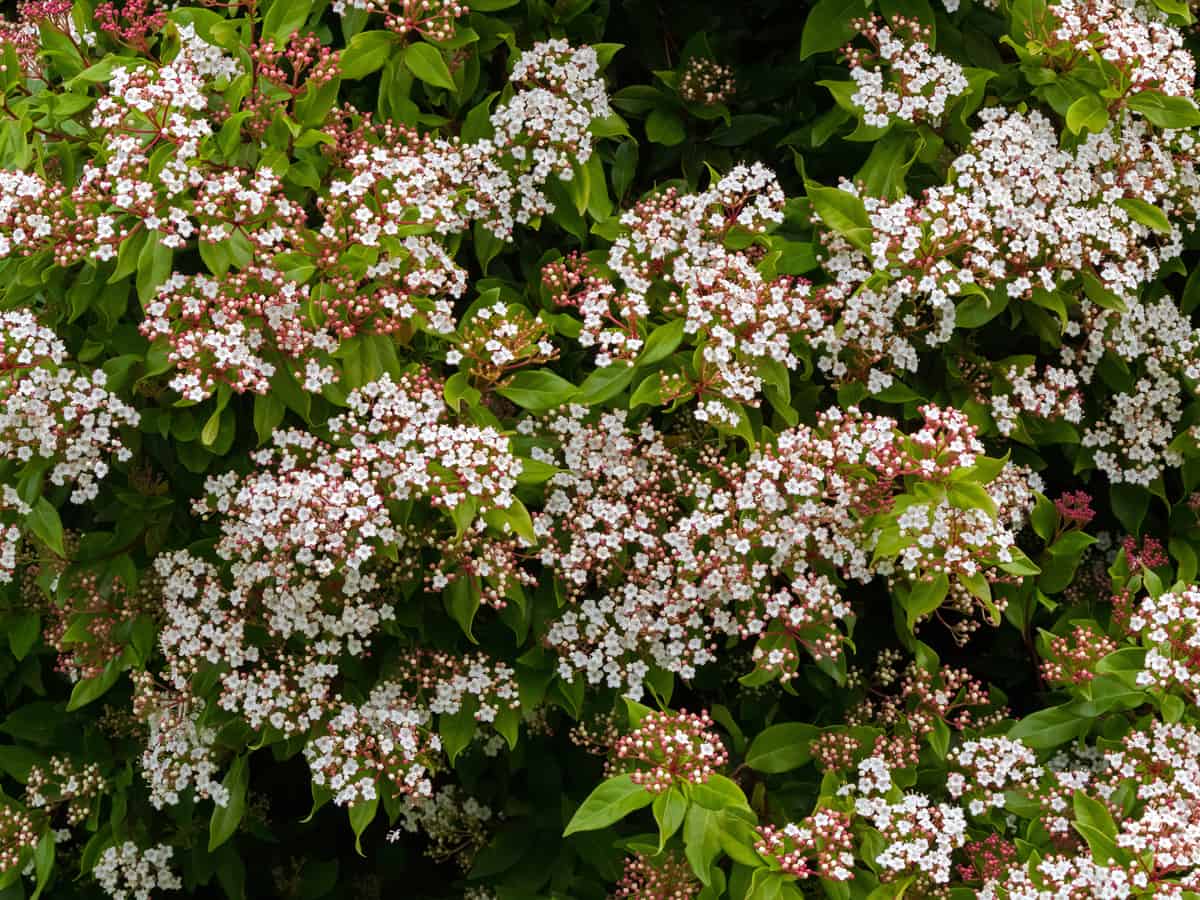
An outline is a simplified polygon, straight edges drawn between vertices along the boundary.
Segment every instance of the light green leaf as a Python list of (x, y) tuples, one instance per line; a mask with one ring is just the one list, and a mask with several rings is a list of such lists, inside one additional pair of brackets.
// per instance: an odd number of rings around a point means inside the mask
[(597, 787), (579, 807), (565, 829), (564, 837), (577, 832), (597, 830), (608, 827), (631, 813), (652, 804), (655, 795), (633, 782), (630, 774), (623, 774), (606, 780)]
[(811, 758), (810, 744), (820, 733), (820, 729), (814, 725), (798, 722), (790, 722), (770, 726), (757, 735), (746, 752), (745, 764), (756, 771), (774, 774), (790, 771), (807, 763)]
[(406, 67), (420, 80), (435, 87), (443, 88), (455, 93), (456, 89), (453, 79), (440, 50), (427, 43), (419, 42), (411, 45), (404, 50), (403, 60)]

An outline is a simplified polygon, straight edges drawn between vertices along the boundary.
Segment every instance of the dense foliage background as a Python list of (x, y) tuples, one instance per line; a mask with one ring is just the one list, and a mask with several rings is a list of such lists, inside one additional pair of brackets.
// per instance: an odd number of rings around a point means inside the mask
[(562, 0), (250, 0), (176, 5), (30, 0), (0, 27), (0, 627), (0, 897), (542, 898), (1053, 897), (1200, 896), (1199, 532), (1197, 162), (1193, 16), (1184, 0), (689, 2)]

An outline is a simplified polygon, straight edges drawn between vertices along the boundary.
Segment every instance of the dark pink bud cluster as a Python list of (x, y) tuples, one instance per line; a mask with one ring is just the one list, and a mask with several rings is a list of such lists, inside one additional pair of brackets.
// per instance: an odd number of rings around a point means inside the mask
[(1072, 492), (1064, 492), (1055, 502), (1055, 507), (1064, 523), (1068, 525), (1082, 528), (1087, 526), (1095, 516), (1095, 512), (1091, 507), (1092, 496), (1084, 490)]
[(1152, 569), (1170, 564), (1170, 559), (1162, 544), (1158, 539), (1148, 535), (1140, 539), (1130, 535), (1125, 537), (1121, 542), (1121, 546), (1125, 553), (1130, 568), (1136, 571), (1139, 566)]
[(167, 23), (167, 8), (159, 6), (157, 0), (125, 0), (121, 3), (105, 2), (95, 8), (94, 17), (100, 30), (108, 34), (115, 40), (142, 54), (150, 55), (150, 42), (161, 34)]

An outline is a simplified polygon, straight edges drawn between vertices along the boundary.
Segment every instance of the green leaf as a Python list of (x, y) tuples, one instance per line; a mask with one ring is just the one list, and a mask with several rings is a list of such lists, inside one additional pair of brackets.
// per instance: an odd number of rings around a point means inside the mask
[(805, 59), (816, 53), (837, 50), (850, 41), (856, 33), (852, 23), (855, 18), (864, 16), (866, 12), (862, 0), (820, 0), (809, 11), (805, 19), (801, 39), (800, 59)]
[(263, 35), (275, 38), (277, 46), (283, 46), (291, 36), (295, 35), (308, 18), (314, 0), (274, 0), (263, 21)]
[(27, 516), (26, 523), (32, 532), (58, 556), (65, 559), (67, 554), (64, 546), (63, 527), (57, 509), (44, 497), (38, 497), (31, 513)]
[(1068, 109), (1066, 115), (1066, 123), (1069, 130), (1076, 133), (1086, 130), (1095, 133), (1101, 132), (1108, 126), (1108, 109), (1098, 95), (1089, 92), (1075, 100)]
[(13, 614), (7, 620), (6, 627), (10, 649), (14, 657), (18, 660), (24, 659), (29, 652), (41, 637), (41, 618), (37, 612)]
[(249, 779), (249, 755), (236, 757), (222, 781), (223, 786), (230, 792), (228, 802), (225, 807), (215, 806), (210, 819), (208, 849), (210, 853), (223, 844), (235, 833), (245, 813), (247, 791)]
[(865, 206), (860, 198), (844, 190), (822, 186), (814, 182), (805, 180), (805, 188), (814, 210), (825, 225), (848, 240), (855, 246), (864, 251), (869, 250), (873, 231)]
[(683, 142), (686, 137), (686, 133), (683, 122), (678, 115), (671, 110), (660, 107), (654, 109), (647, 118), (645, 125), (647, 137), (651, 142), (668, 146), (674, 146)]
[(524, 370), (517, 373), (505, 387), (499, 389), (497, 393), (524, 408), (536, 412), (545, 411), (561, 405), (574, 399), (578, 392), (576, 386), (549, 370)]
[(361, 847), (361, 835), (376, 817), (379, 803), (377, 796), (368, 801), (349, 806), (348, 815), (355, 838), (355, 849), (360, 856), (366, 856)]
[(760, 114), (746, 114), (734, 116), (728, 124), (719, 128), (710, 136), (710, 141), (717, 146), (734, 147), (746, 144), (759, 135), (780, 123), (777, 117)]
[(590, 406), (601, 404), (617, 396), (629, 386), (636, 371), (634, 366), (618, 363), (591, 372), (580, 387), (577, 402)]
[(1075, 790), (1073, 798), (1073, 808), (1076, 821), (1094, 828), (1110, 838), (1115, 838), (1117, 833), (1117, 827), (1108, 808), (1101, 802), (1089, 796), (1082, 790)]
[(54, 866), (56, 854), (56, 844), (53, 831), (49, 829), (43, 833), (38, 842), (34, 852), (35, 889), (29, 900), (37, 900), (42, 894), (47, 885)]
[(440, 50), (428, 43), (420, 42), (411, 45), (405, 49), (403, 58), (404, 64), (418, 79), (433, 86), (456, 92), (454, 81)]
[(136, 276), (136, 287), (139, 300), (144, 306), (154, 297), (159, 287), (167, 280), (172, 271), (173, 250), (162, 243), (161, 235), (155, 231), (150, 231), (137, 259)]
[(470, 385), (467, 373), (461, 370), (447, 379), (443, 390), (443, 394), (447, 404), (454, 412), (459, 412), (464, 402), (470, 407), (474, 407), (480, 402), (481, 396), (480, 391)]
[(1141, 525), (1149, 508), (1151, 496), (1148, 490), (1138, 485), (1119, 483), (1110, 485), (1110, 501), (1112, 510), (1126, 531), (1134, 535), (1140, 534)]
[(100, 674), (91, 678), (81, 679), (73, 687), (67, 707), (67, 711), (74, 711), (94, 701), (109, 691), (119, 678), (122, 672), (122, 667), (119, 659), (110, 659)]
[(1170, 233), (1171, 225), (1164, 212), (1160, 209), (1143, 200), (1136, 198), (1125, 198), (1116, 200), (1116, 205), (1126, 211), (1133, 220), (1159, 233)]
[(980, 291), (968, 293), (966, 297), (956, 305), (955, 316), (956, 325), (963, 328), (978, 328), (995, 318), (1007, 308), (1009, 299), (1006, 293), (1000, 293), (992, 297)]
[(339, 66), (341, 77), (348, 80), (361, 79), (383, 67), (396, 44), (396, 36), (392, 31), (372, 30), (356, 34), (341, 53)]
[(477, 705), (474, 698), (466, 698), (455, 713), (438, 716), (438, 733), (442, 741), (442, 748), (452, 766), (460, 754), (469, 746), (477, 730), (475, 715)]
[(201, 432), (201, 442), (206, 447), (212, 447), (216, 442), (220, 434), (220, 430), (222, 410), (219, 407), (212, 412)]
[(678, 317), (654, 329), (647, 338), (641, 352), (636, 361), (637, 366), (652, 365), (668, 357), (677, 350), (683, 338), (686, 320)]
[(1010, 729), (1007, 737), (1022, 741), (1034, 749), (1051, 749), (1072, 740), (1088, 731), (1091, 723), (1089, 719), (1080, 717), (1064, 705), (1038, 711), (1024, 718)]
[(264, 394), (255, 395), (253, 418), (259, 445), (265, 444), (270, 440), (273, 433), (283, 420), (286, 408), (283, 402), (274, 392)]
[(1056, 507), (1050, 500), (1040, 493), (1035, 493), (1035, 505), (1030, 517), (1030, 522), (1036, 534), (1046, 542), (1050, 541), (1058, 524), (1058, 513)]
[(659, 373), (651, 373), (640, 381), (630, 398), (629, 407), (633, 409), (640, 405), (659, 405), (662, 401), (662, 379)]
[(467, 638), (473, 642), (478, 643), (473, 634), (473, 621), (480, 606), (481, 594), (476, 577), (462, 573), (447, 586), (443, 593), (445, 606), (452, 619), (459, 624)]
[(912, 588), (902, 601), (902, 605), (907, 614), (907, 618), (910, 629), (915, 625), (918, 619), (932, 612), (941, 606), (947, 596), (949, 588), (949, 580), (947, 575), (943, 573), (935, 576), (929, 580), (921, 580), (915, 583)]
[(721, 851), (720, 812), (693, 804), (687, 811), (683, 835), (685, 855), (698, 878), (707, 885), (712, 882), (711, 867)]
[(595, 789), (578, 808), (564, 831), (564, 837), (577, 832), (597, 830), (608, 827), (635, 811), (651, 804), (656, 796), (633, 782), (629, 773), (605, 780)]
[(716, 773), (709, 776), (708, 780), (702, 783), (693, 783), (685, 785), (688, 796), (694, 803), (709, 809), (734, 811), (753, 818), (753, 813), (741, 788), (726, 776)]
[(811, 758), (810, 744), (820, 733), (820, 729), (814, 725), (797, 722), (789, 722), (768, 727), (756, 736), (746, 753), (745, 764), (756, 771), (774, 774), (790, 771), (807, 763)]
[(659, 826), (659, 846), (660, 852), (667, 842), (682, 825), (689, 805), (687, 799), (677, 786), (672, 786), (667, 792), (660, 794), (655, 798), (652, 808), (655, 819)]
[(1200, 110), (1190, 98), (1169, 96), (1154, 91), (1146, 90), (1133, 95), (1127, 101), (1128, 108), (1139, 113), (1157, 127), (1171, 129), (1191, 128), (1200, 125)]

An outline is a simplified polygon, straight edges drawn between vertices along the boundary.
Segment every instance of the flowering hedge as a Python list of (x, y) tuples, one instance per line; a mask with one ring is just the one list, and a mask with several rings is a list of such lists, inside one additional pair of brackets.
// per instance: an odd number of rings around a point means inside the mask
[(159, 7), (155, 1), (29, 0), (0, 25), (0, 746), (0, 897), (457, 898), (480, 900), (1200, 897), (1200, 383), (1199, 153), (1192, 15), (1184, 0), (846, 0), (612, 4), (588, 0), (239, 0)]

